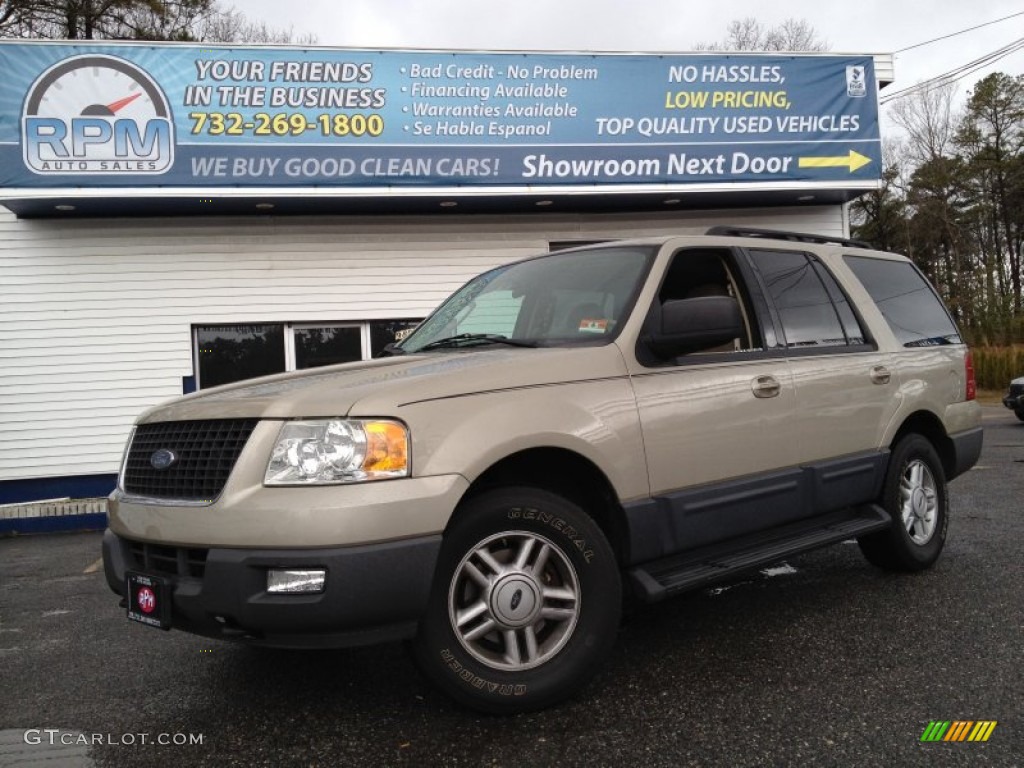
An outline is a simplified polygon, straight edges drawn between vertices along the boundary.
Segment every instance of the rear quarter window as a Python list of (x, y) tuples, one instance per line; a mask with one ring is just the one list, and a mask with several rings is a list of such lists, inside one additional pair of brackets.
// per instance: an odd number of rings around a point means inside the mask
[(911, 262), (852, 256), (845, 256), (844, 260), (875, 302), (899, 342), (906, 347), (933, 346), (962, 343), (959, 333), (950, 315), (932, 286)]

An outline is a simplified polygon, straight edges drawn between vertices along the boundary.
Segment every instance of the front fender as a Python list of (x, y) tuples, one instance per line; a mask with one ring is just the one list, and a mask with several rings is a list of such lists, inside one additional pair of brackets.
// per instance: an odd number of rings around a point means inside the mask
[(412, 466), (414, 476), (456, 473), (463, 475), (470, 483), (503, 458), (532, 448), (553, 447), (572, 451), (589, 460), (605, 473), (619, 498), (625, 500), (649, 495), (640, 425), (632, 387), (626, 377), (613, 378), (481, 393), (411, 404), (400, 408), (400, 416), (409, 425), (412, 439)]

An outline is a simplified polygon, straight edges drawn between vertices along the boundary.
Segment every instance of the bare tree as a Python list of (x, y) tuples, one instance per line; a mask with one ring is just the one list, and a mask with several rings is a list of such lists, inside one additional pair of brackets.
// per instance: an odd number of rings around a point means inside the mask
[(0, 36), (51, 39), (86, 39), (189, 40), (216, 42), (287, 43), (314, 44), (316, 37), (308, 34), (294, 41), (294, 31), (272, 28), (265, 23), (251, 20), (233, 8), (225, 8), (216, 0), (0, 0)]
[(727, 36), (723, 41), (710, 43), (697, 43), (695, 50), (722, 51), (794, 51), (817, 52), (830, 50), (830, 44), (825, 40), (820, 38), (812, 25), (807, 20), (790, 18), (775, 26), (768, 27), (755, 17), (748, 17), (731, 21), (727, 29)]
[(22, 24), (22, 19), (28, 8), (33, 4), (28, 0), (0, 0), (0, 36), (19, 36), (19, 31)]
[(253, 21), (232, 7), (227, 10), (219, 9), (203, 18), (195, 27), (196, 39), (205, 42), (236, 42), (260, 44), (284, 44), (315, 45), (318, 37), (309, 33), (296, 37), (293, 28), (283, 29), (271, 27), (262, 21)]
[(919, 90), (895, 102), (891, 114), (893, 121), (906, 132), (908, 149), (914, 162), (920, 164), (952, 153), (958, 119), (954, 106), (956, 92), (955, 85), (949, 84), (928, 89)]
[(0, 34), (9, 37), (83, 40), (100, 39), (187, 39), (189, 27), (197, 17), (210, 9), (213, 0), (0, 0)]

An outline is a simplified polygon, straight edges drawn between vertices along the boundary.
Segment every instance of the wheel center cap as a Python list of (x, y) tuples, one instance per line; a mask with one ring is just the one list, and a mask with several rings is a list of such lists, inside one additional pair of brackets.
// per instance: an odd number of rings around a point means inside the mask
[(913, 491), (911, 499), (911, 503), (914, 514), (919, 517), (923, 516), (927, 510), (927, 497), (923, 489), (918, 488)]
[(492, 613), (496, 620), (510, 627), (518, 627), (527, 625), (533, 622), (541, 604), (538, 587), (532, 580), (522, 575), (515, 574), (507, 577), (499, 582), (491, 592), (490, 605)]

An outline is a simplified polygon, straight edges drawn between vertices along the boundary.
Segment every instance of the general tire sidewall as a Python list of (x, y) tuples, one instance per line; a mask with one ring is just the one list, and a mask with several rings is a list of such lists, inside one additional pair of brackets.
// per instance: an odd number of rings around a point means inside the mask
[[(413, 647), (420, 668), (444, 690), (458, 700), (477, 709), (498, 713), (539, 709), (568, 696), (591, 676), (615, 642), (621, 609), (621, 582), (614, 554), (596, 523), (575, 505), (561, 497), (538, 489), (489, 491), (470, 501), (447, 533), (440, 555), (427, 610)], [(479, 661), (464, 648), (449, 621), (448, 596), (454, 571), (469, 550), (488, 537), (504, 531), (523, 531), (539, 534), (561, 549), (576, 571), (580, 597), (580, 613), (571, 637), (555, 657), (535, 668), (519, 671), (498, 670)]]
[[(927, 565), (935, 561), (943, 549), (947, 534), (949, 518), (947, 485), (942, 464), (933, 446), (925, 438), (915, 435), (902, 440), (894, 450), (884, 492), (885, 506), (893, 516), (893, 537), (899, 545), (899, 555), (917, 564)], [(900, 487), (901, 479), (908, 466), (915, 460), (921, 460), (926, 464), (936, 483), (937, 507), (936, 513), (939, 517), (932, 537), (923, 545), (914, 542), (904, 524), (901, 511)]]

